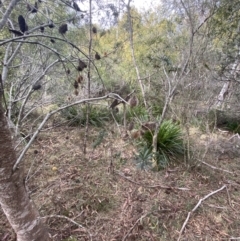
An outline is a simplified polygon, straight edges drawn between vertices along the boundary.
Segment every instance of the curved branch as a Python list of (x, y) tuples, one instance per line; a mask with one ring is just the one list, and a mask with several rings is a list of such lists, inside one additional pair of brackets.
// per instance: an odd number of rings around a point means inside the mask
[(66, 41), (67, 40), (62, 38), (50, 36), (50, 35), (37, 34), (34, 34), (30, 35), (25, 35), (9, 39), (0, 42), (0, 46), (1, 46), (7, 43), (12, 42), (20, 42), (17, 40), (21, 40), (29, 38), (38, 37), (42, 37), (47, 38), (54, 39), (64, 42), (66, 42), (71, 46), (76, 49), (86, 57), (88, 58), (88, 55), (86, 54), (79, 48), (74, 44), (72, 42)]
[(57, 51), (50, 47), (37, 41), (36, 42), (30, 41), (23, 41), (23, 39), (31, 38), (36, 37), (42, 37), (59, 40), (60, 41), (68, 43), (71, 46), (76, 49), (88, 59), (92, 64), (96, 70), (97, 73), (104, 87), (105, 88), (103, 80), (94, 62), (90, 59), (89, 59), (88, 55), (84, 53), (81, 49), (71, 42), (66, 39), (61, 38), (57, 37), (50, 36), (50, 35), (37, 34), (34, 34), (30, 35), (24, 35), (19, 37), (11, 38), (13, 39), (8, 39), (4, 41), (0, 41), (0, 46), (1, 46), (10, 42), (13, 42), (28, 43), (41, 45), (44, 47), (50, 50), (59, 56), (61, 55), (57, 52)]
[(50, 117), (58, 112), (62, 110), (70, 107), (76, 105), (84, 103), (92, 102), (102, 100), (109, 98), (117, 98), (123, 101), (125, 100), (118, 95), (119, 94), (112, 93), (108, 93), (110, 94), (101, 97), (85, 99), (81, 100), (75, 102), (64, 106), (52, 111), (47, 114), (41, 123), (38, 128), (33, 135), (30, 140), (21, 153), (13, 167), (13, 172), (15, 172), (19, 164), (22, 160), (25, 154), (43, 127)]

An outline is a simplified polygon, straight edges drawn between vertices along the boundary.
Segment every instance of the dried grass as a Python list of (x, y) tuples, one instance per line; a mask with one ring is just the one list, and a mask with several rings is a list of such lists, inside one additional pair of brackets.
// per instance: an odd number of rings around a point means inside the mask
[[(182, 234), (181, 240), (222, 240), (240, 236), (240, 189), (239, 178), (240, 162), (238, 157), (225, 160), (217, 160), (217, 152), (210, 152), (215, 148), (211, 147), (205, 153), (204, 162), (234, 172), (233, 174), (214, 169), (195, 160), (188, 165), (174, 166), (160, 172), (143, 171), (137, 170), (133, 158), (136, 151), (132, 141), (123, 141), (114, 130), (107, 135), (96, 149), (90, 147), (98, 135), (99, 129), (92, 129), (90, 133), (88, 154), (84, 156), (82, 150), (84, 130), (75, 128), (60, 127), (49, 132), (41, 134), (26, 155), (26, 171), (32, 165), (31, 169), (28, 174), (28, 187), (31, 195), (42, 216), (46, 216), (46, 222), (55, 241), (63, 240), (126, 241), (134, 240), (139, 241), (177, 240), (181, 229), (187, 215), (203, 197), (226, 184), (229, 193), (222, 191), (210, 197), (203, 202), (190, 217)], [(6, 221), (4, 215), (1, 215), (0, 224), (0, 240), (14, 240), (13, 232)], [(202, 148), (205, 149), (205, 143), (202, 143)]]

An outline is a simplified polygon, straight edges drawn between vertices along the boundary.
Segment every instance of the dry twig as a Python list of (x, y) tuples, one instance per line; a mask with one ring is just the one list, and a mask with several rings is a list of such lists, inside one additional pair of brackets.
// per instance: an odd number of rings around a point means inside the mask
[(74, 220), (62, 215), (47, 215), (43, 217), (42, 216), (42, 220), (44, 218), (62, 218), (68, 220), (70, 222), (71, 222), (81, 228), (85, 229), (89, 235), (90, 237), (90, 241), (92, 241), (92, 234), (83, 226), (75, 221)]
[(115, 171), (114, 173), (115, 173), (122, 177), (130, 182), (143, 187), (148, 188), (155, 188), (168, 189), (172, 189), (184, 191), (188, 191), (191, 189), (185, 188), (173, 187), (165, 186), (158, 184), (160, 185), (154, 185), (150, 186), (139, 183), (134, 181), (127, 177), (123, 174), (119, 172)]
[(125, 236), (123, 237), (122, 241), (125, 241), (128, 236), (132, 231), (140, 220), (141, 220), (149, 214), (150, 213), (147, 213), (143, 215), (138, 219), (137, 220), (134, 224), (129, 230)]
[(198, 159), (198, 161), (212, 168), (213, 169), (218, 170), (232, 174), (233, 174), (235, 173), (221, 168), (218, 168), (207, 163)]
[(231, 198), (229, 192), (228, 187), (226, 187), (226, 191), (227, 193), (229, 206), (235, 211), (236, 211), (233, 206), (232, 203)]
[(200, 199), (196, 206), (189, 212), (188, 211), (188, 215), (179, 233), (179, 236), (177, 241), (180, 241), (181, 237), (182, 234), (184, 230), (191, 215), (200, 205), (202, 202), (211, 196), (217, 193), (218, 192), (222, 191), (225, 187), (226, 189), (226, 185), (223, 185), (221, 188), (214, 191), (205, 196), (204, 198)]

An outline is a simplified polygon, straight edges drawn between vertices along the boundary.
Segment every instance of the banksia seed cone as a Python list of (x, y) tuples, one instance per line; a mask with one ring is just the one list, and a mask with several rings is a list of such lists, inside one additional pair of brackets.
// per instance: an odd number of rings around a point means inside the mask
[(35, 83), (32, 87), (33, 90), (38, 90), (42, 88), (41, 84), (37, 83)]
[(40, 28), (41, 33), (45, 32), (44, 31), (44, 27), (42, 25)]
[(38, 9), (38, 4), (39, 3), (35, 2), (34, 6), (33, 6), (28, 3), (27, 4), (27, 10), (32, 13), (37, 13)]
[(138, 129), (138, 131), (134, 130), (136, 131), (132, 131), (130, 134), (132, 139), (137, 139), (141, 137), (141, 133)]
[(97, 53), (99, 52), (96, 52), (95, 57), (96, 60), (100, 60), (101, 58), (101, 56)]
[(18, 21), (20, 29), (23, 33), (28, 30), (28, 27), (24, 18), (22, 15), (19, 15), (18, 17)]
[(77, 11), (81, 11), (77, 3), (73, 2), (73, 8)]
[(138, 99), (134, 94), (134, 96), (130, 98), (129, 103), (130, 107), (132, 108), (138, 105)]
[(156, 125), (156, 123), (154, 122), (147, 122), (142, 124), (142, 129), (145, 131), (155, 131)]
[(50, 21), (49, 19), (49, 23), (48, 27), (50, 28), (54, 28), (54, 25), (51, 19)]
[(77, 81), (80, 85), (82, 83), (83, 79), (83, 78), (80, 74), (77, 79)]
[(31, 13), (37, 13), (38, 9), (38, 4), (39, 3), (35, 2), (34, 7), (32, 7)]
[(77, 71), (82, 71), (83, 69), (87, 67), (86, 63), (79, 59), (79, 63), (77, 69), (79, 70)]
[(59, 33), (64, 34), (68, 31), (68, 26), (65, 22), (65, 24), (60, 25), (59, 29)]
[(97, 32), (97, 28), (96, 27), (92, 27), (92, 31), (95, 35)]
[(77, 97), (79, 93), (77, 89), (75, 89), (74, 92), (74, 93)]
[(128, 130), (131, 131), (133, 130), (134, 126), (134, 122), (130, 122), (129, 127), (128, 125)]
[(68, 68), (66, 71), (67, 74), (70, 74), (70, 70)]
[(76, 90), (79, 86), (77, 81), (75, 81), (74, 83), (74, 87)]

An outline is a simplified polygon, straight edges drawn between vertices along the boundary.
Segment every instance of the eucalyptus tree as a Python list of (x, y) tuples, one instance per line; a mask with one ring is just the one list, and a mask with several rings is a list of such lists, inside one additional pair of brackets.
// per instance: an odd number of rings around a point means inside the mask
[(238, 94), (239, 90), (240, 48), (239, 40), (240, 26), (239, 18), (240, 16), (240, 5), (239, 1), (233, 1), (231, 2), (222, 0), (216, 3), (216, 12), (213, 16), (211, 20), (208, 24), (210, 31), (210, 36), (215, 47), (218, 58), (218, 62), (215, 66), (215, 72), (216, 78), (222, 82), (222, 87), (215, 104), (216, 108), (224, 107), (224, 101), (227, 95), (229, 100), (232, 99), (231, 103), (227, 103), (228, 108), (234, 108), (236, 101), (239, 101), (239, 96)]
[[(37, 211), (33, 203), (29, 198), (24, 185), (23, 163), (13, 172), (13, 167), (17, 158), (17, 153), (15, 149), (12, 137), (5, 112), (7, 108), (6, 98), (4, 94), (6, 80), (8, 75), (8, 70), (12, 61), (11, 57), (15, 57), (20, 47), (15, 47), (18, 49), (14, 49), (9, 58), (9, 52), (12, 46), (6, 47), (6, 51), (3, 64), (2, 76), (1, 74), (0, 111), (1, 130), (0, 141), (0, 166), (1, 164), (0, 173), (0, 200), (1, 206), (11, 225), (16, 233), (17, 240), (49, 240), (49, 235), (41, 220)], [(0, 22), (0, 29), (3, 29), (9, 20), (14, 9), (17, 8), (17, 1), (10, 1), (8, 4), (5, 0), (2, 5), (3, 16)]]
[(239, 1), (233, 1), (231, 2), (222, 0), (218, 1), (210, 1), (174, 0), (164, 4), (165, 8), (179, 16), (179, 21), (183, 24), (188, 26), (189, 32), (189, 53), (191, 53), (191, 57), (187, 66), (192, 73), (196, 73), (195, 80), (200, 75), (205, 78), (204, 85), (205, 86), (212, 91), (205, 91), (202, 93), (202, 97), (218, 101), (214, 103), (211, 101), (211, 104), (215, 104), (216, 107), (220, 107), (228, 90), (229, 90), (231, 80), (236, 80), (237, 75), (236, 74), (239, 64), (239, 8), (240, 10)]

